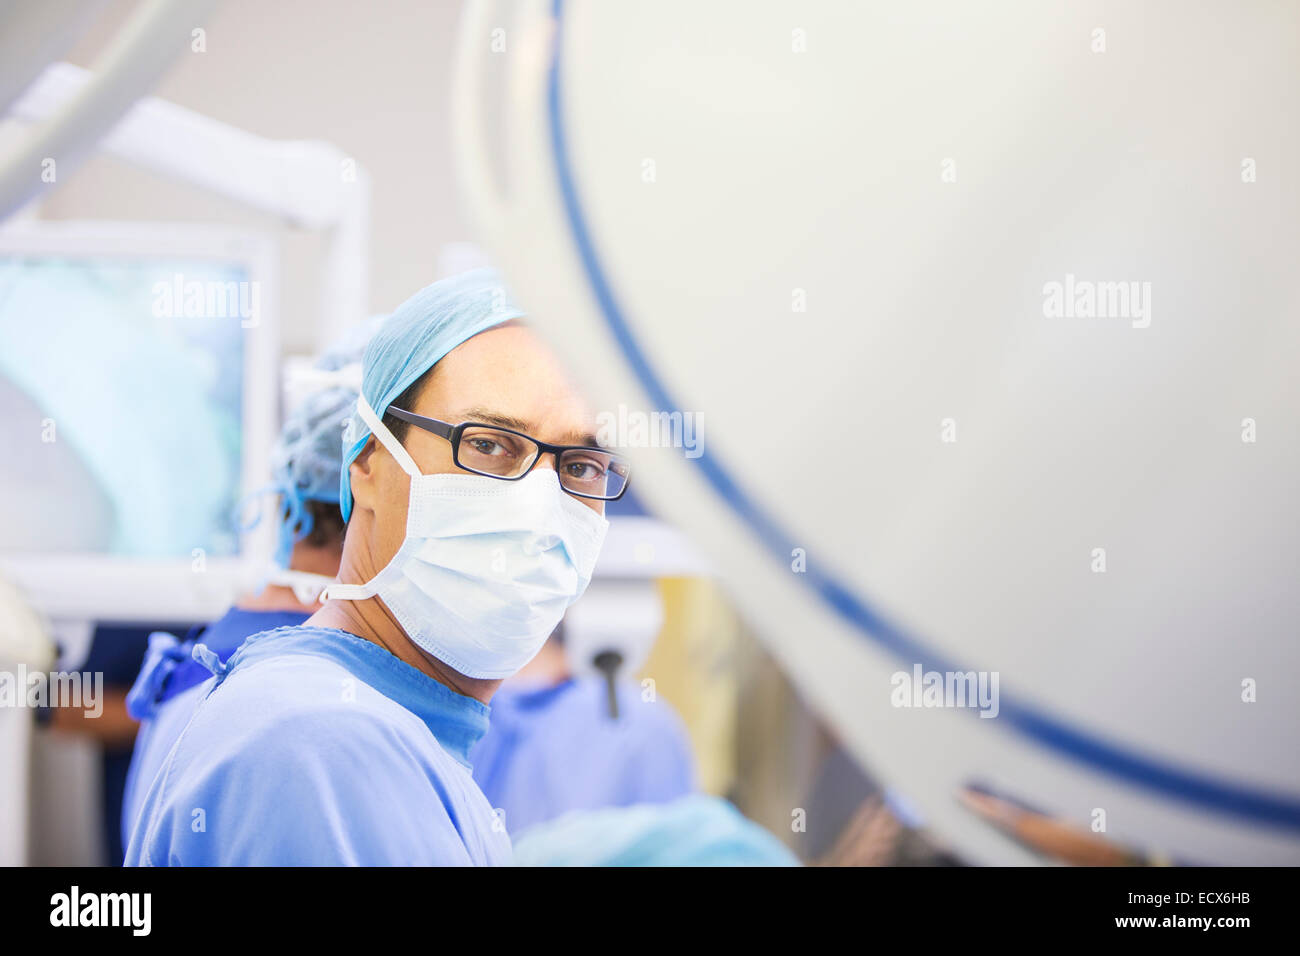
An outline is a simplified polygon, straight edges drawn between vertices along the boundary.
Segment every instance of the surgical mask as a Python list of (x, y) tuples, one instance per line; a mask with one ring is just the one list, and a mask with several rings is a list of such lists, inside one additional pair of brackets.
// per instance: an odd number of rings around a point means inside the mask
[(515, 482), (462, 473), (426, 475), (362, 398), (357, 412), (411, 478), (405, 542), (377, 576), (363, 585), (331, 584), (326, 599), (362, 600), (376, 595), (385, 603), (409, 638), (420, 648), (467, 677), (490, 679), (511, 677), (536, 655), (570, 606), (587, 589), (609, 522), (562, 490), (554, 469), (538, 468)]
[(283, 567), (273, 561), (251, 564), (244, 572), (246, 576), (241, 579), (242, 587), (256, 595), (261, 595), (267, 586), (274, 585), (289, 588), (302, 605), (310, 606), (324, 599), (322, 595), (326, 588), (337, 580), (333, 577), (312, 572), (298, 571)]
[(265, 583), (290, 588), (299, 602), (304, 605), (309, 606), (322, 599), (323, 592), (336, 579), (324, 575), (275, 567), (269, 571), (265, 578)]

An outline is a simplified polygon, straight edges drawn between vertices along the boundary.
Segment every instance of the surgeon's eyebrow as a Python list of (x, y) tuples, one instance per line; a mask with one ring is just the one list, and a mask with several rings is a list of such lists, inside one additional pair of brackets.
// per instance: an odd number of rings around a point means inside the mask
[[(498, 426), (533, 436), (532, 423), (516, 418), (500, 414), (480, 406), (476, 406), (464, 410), (459, 419), (462, 422), (469, 421)], [(553, 444), (568, 444), (599, 447), (595, 433), (575, 430), (564, 437), (562, 441), (553, 442)]]

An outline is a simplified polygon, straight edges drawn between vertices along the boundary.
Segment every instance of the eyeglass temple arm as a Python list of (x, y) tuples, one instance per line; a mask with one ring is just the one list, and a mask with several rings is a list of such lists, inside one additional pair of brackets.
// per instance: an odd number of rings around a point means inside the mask
[(456, 426), (449, 423), (419, 415), (390, 405), (387, 412), (402, 420), (449, 440)]

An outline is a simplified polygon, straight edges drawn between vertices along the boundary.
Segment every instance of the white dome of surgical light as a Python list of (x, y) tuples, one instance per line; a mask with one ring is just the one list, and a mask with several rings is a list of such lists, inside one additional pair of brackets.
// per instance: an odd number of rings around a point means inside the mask
[[(1300, 14), (1292, 5), (1240, 6), (1229, 19), (1211, 2), (1131, 5), (748, 3), (634, 5), (559, 1), (527, 4), (511, 19), (491, 4), (472, 4), (462, 34), (456, 126), (464, 185), (485, 242), (540, 326), (591, 381), (599, 407), (686, 411), (708, 422), (702, 456), (641, 448), (637, 491), (708, 550), (774, 654), (861, 761), (916, 804), (928, 824), (976, 860), (1018, 862), (1035, 858), (959, 805), (958, 788), (977, 782), (1109, 837), (1194, 862), (1300, 862), (1300, 701), (1277, 681), (1297, 671), (1300, 448), (1296, 263), (1300, 201), (1285, 163), (1300, 150), (1300, 64), (1293, 54)], [(995, 707), (930, 707), (898, 687), (919, 675), (972, 674), (997, 693)], [(491, 53), (494, 29), (508, 37), (505, 58)]]

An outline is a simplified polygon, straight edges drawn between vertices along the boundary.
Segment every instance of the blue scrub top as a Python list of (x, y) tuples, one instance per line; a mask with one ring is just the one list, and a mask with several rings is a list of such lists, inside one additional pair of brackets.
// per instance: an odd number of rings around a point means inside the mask
[(127, 848), (126, 865), (460, 865), (509, 863), (510, 837), (470, 775), (469, 750), (488, 731), (488, 707), (456, 693), (372, 643), (337, 629), (297, 626), (278, 629), (251, 636), (224, 665), (211, 658), (216, 677), (198, 686), (192, 714), (147, 791)]
[(507, 680), (493, 697), (489, 730), (470, 753), (475, 778), (494, 807), (504, 811), (504, 822), (513, 834), (571, 811), (667, 802), (694, 791), (694, 767), (688, 736), (675, 712), (665, 703), (643, 701), (637, 685), (618, 684), (618, 719), (609, 717), (606, 682), (592, 677), (542, 687)]
[[(201, 628), (196, 629), (187, 635), (187, 642), (201, 642), (223, 662), (227, 661), (249, 636), (260, 632), (304, 623), (311, 614), (297, 611), (271, 611), (249, 610), (232, 607), (224, 616)], [(205, 681), (213, 676), (209, 669), (186, 653), (183, 660), (170, 670), (161, 694), (156, 697), (156, 703), (160, 704), (189, 688)]]
[(191, 657), (192, 645), (200, 639), (224, 664), (249, 635), (276, 628), (301, 624), (310, 616), (304, 612), (246, 610), (232, 607), (224, 616), (205, 626), (191, 630), (181, 643), (165, 633), (151, 635), (142, 667), (127, 697), (128, 712), (140, 722), (124, 786), (121, 811), (122, 846), (126, 847), (148, 787), (191, 714), (199, 696), (193, 689), (213, 676), (210, 670)]

